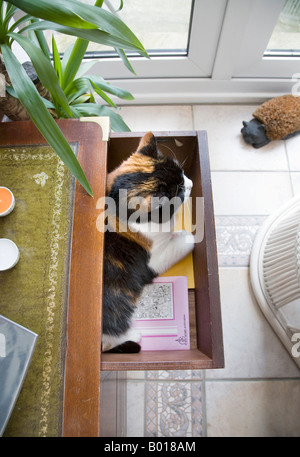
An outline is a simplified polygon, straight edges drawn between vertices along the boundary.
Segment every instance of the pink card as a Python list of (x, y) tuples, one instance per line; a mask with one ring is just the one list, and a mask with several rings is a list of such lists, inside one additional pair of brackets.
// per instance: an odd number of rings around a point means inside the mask
[(146, 286), (138, 303), (134, 318), (134, 327), (142, 333), (141, 350), (190, 350), (189, 319), (188, 292), (188, 286), (187, 277), (183, 276), (171, 276), (169, 277), (159, 277), (154, 280), (152, 284)]

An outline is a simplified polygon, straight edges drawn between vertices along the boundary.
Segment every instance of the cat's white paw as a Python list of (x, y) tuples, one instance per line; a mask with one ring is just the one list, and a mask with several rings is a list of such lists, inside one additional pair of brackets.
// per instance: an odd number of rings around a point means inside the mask
[(128, 341), (133, 341), (131, 342), (139, 343), (141, 340), (142, 336), (141, 332), (133, 328), (130, 328), (127, 332), (119, 336), (113, 336), (105, 334), (102, 335), (102, 350), (103, 352), (107, 351)]
[(109, 350), (113, 347), (113, 343), (109, 340), (109, 338), (104, 335), (102, 335), (102, 352), (108, 351)]
[(139, 343), (141, 340), (142, 336), (141, 332), (133, 328), (129, 330), (126, 335), (126, 340), (128, 341), (132, 341), (136, 343)]
[(175, 239), (179, 242), (188, 245), (187, 249), (190, 250), (188, 249), (192, 250), (194, 246), (195, 242), (195, 238), (193, 234), (185, 230), (180, 230), (182, 231), (175, 231), (174, 234)]

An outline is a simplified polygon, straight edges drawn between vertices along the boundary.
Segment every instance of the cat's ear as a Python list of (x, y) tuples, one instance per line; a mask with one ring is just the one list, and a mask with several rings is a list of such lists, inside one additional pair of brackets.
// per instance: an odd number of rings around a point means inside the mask
[(153, 134), (152, 132), (149, 132), (144, 135), (139, 144), (137, 151), (138, 152), (142, 154), (153, 158), (157, 158), (158, 154), (157, 144), (156, 139)]

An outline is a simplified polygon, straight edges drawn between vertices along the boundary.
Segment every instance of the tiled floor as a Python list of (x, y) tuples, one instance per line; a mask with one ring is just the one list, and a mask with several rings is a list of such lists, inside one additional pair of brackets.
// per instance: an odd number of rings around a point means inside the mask
[(249, 257), (255, 233), (266, 217), (300, 190), (300, 136), (285, 142), (279, 141), (257, 150), (243, 142), (240, 132), (243, 120), (250, 120), (255, 107), (250, 105), (199, 105), (195, 106), (173, 106), (123, 107), (120, 113), (133, 131), (196, 130), (207, 130), (210, 152), (217, 238), (225, 355), (225, 368), (220, 370), (143, 372), (128, 372), (127, 393), (127, 436), (178, 436), (182, 437), (215, 436), (300, 436), (300, 372), (287, 352), (263, 316), (252, 293), (249, 277)]

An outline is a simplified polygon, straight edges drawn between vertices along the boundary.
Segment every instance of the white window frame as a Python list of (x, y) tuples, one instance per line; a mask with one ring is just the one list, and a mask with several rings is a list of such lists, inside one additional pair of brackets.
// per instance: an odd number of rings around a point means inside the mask
[(300, 57), (265, 57), (264, 52), (276, 22), (284, 4), (284, 0), (194, 0), (194, 12), (191, 27), (190, 44), (187, 56), (153, 57), (149, 60), (141, 57), (132, 57), (130, 60), (138, 76), (135, 76), (127, 69), (119, 58), (101, 58), (88, 72), (101, 75), (108, 81), (131, 92), (136, 97), (134, 101), (124, 101), (117, 98), (116, 103), (120, 106), (124, 104), (188, 104), (211, 103), (260, 103), (269, 98), (293, 92), (293, 88), (297, 87), (297, 95), (300, 95)]
[(125, 67), (118, 57), (101, 58), (99, 62), (93, 66), (93, 73), (98, 73), (106, 79), (123, 79), (160, 78), (177, 78), (208, 77), (211, 75), (221, 27), (226, 6), (226, 0), (195, 0), (190, 33), (190, 43), (187, 56), (181, 55), (152, 57), (148, 59), (141, 57), (132, 57), (129, 59), (138, 77), (137, 78), (131, 73)]
[[(239, 20), (243, 25), (244, 29), (240, 35), (239, 48), (233, 52), (227, 52), (226, 58), (227, 74), (234, 78), (239, 77), (254, 78), (291, 78), (293, 74), (300, 71), (300, 61), (299, 57), (290, 57), (264, 56), (271, 35), (276, 24), (280, 13), (286, 0), (235, 0), (231, 2), (231, 8), (226, 10), (229, 12), (227, 20), (224, 24), (220, 41), (229, 51), (232, 47), (232, 42), (234, 37), (231, 31), (236, 29), (237, 25), (237, 15), (232, 13), (239, 7), (240, 11)], [(224, 76), (224, 71), (223, 67), (224, 57), (220, 56), (220, 59), (217, 58), (214, 68), (213, 77)]]
[(116, 85), (130, 91), (135, 96), (135, 101), (129, 104), (175, 104), (220, 103), (260, 103), (269, 98), (291, 92), (296, 82), (294, 75), (300, 72), (300, 58), (290, 58), (264, 57), (264, 52), (285, 0), (195, 0), (195, 9), (191, 33), (191, 39), (188, 57), (153, 58), (150, 60), (139, 58), (130, 59), (138, 76), (132, 76), (118, 59), (111, 61), (103, 59), (93, 67), (93, 72), (97, 72)]

